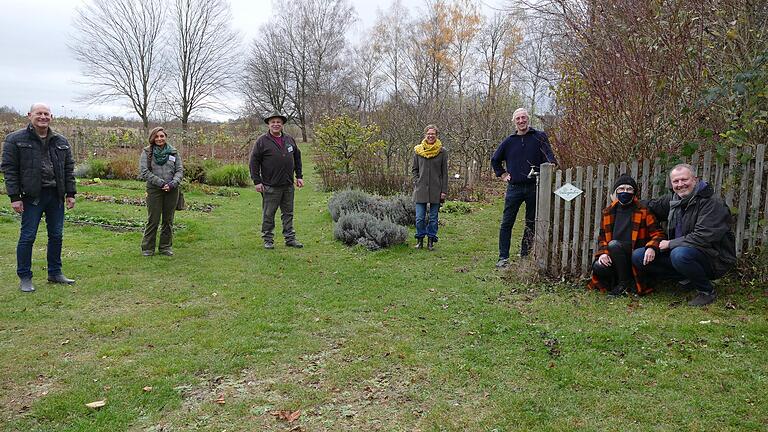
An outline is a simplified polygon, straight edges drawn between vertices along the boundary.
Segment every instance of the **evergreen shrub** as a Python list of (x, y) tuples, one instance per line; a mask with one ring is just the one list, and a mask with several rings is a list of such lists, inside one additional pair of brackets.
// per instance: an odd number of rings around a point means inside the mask
[(184, 162), (184, 179), (188, 182), (192, 182), (205, 183), (207, 179), (207, 174), (205, 165), (199, 162), (195, 161)]
[(405, 227), (386, 220), (381, 220), (370, 214), (358, 212), (344, 214), (340, 217), (334, 228), (334, 237), (339, 240), (348, 245), (353, 245), (358, 244), (365, 247), (370, 250), (376, 250), (405, 242), (408, 233)]
[(244, 165), (236, 164), (229, 164), (213, 169), (207, 176), (207, 183), (212, 185), (221, 186), (237, 186), (244, 187), (248, 186), (251, 181), (249, 171)]
[(472, 207), (469, 203), (460, 201), (448, 201), (441, 206), (441, 211), (447, 213), (467, 214), (472, 211)]
[(87, 171), (85, 177), (92, 178), (107, 178), (110, 171), (109, 166), (109, 161), (104, 159), (94, 158), (90, 158), (87, 163)]
[(329, 199), (328, 208), (334, 222), (338, 221), (340, 217), (345, 214), (357, 212), (367, 213), (381, 220), (387, 220), (397, 224), (407, 226), (415, 224), (415, 206), (410, 197), (405, 195), (399, 195), (389, 198), (376, 197), (362, 191), (354, 189), (347, 189), (336, 193)]

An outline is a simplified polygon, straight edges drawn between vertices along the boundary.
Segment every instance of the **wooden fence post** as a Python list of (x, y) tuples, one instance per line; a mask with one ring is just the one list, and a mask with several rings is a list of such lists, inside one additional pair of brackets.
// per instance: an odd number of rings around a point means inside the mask
[(537, 207), (535, 225), (534, 248), (534, 256), (540, 271), (546, 271), (548, 267), (549, 237), (550, 237), (552, 193), (552, 180), (554, 168), (554, 164), (549, 163), (545, 163), (540, 166), (539, 181), (537, 195)]
[[(753, 249), (758, 239), (759, 211), (759, 207), (761, 196), (762, 181), (764, 169), (764, 163), (766, 147), (764, 144), (758, 146), (755, 159), (754, 178), (751, 202), (752, 202), (750, 214), (749, 245), (749, 249)], [(764, 218), (768, 218), (768, 214), (764, 214)]]

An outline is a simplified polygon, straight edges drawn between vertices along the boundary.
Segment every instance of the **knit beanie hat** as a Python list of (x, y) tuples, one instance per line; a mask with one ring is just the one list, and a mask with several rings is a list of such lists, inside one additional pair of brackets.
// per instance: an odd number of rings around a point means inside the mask
[(622, 185), (629, 185), (633, 187), (635, 194), (639, 193), (637, 182), (628, 174), (625, 173), (620, 175), (613, 185), (612, 191), (615, 192), (618, 187)]

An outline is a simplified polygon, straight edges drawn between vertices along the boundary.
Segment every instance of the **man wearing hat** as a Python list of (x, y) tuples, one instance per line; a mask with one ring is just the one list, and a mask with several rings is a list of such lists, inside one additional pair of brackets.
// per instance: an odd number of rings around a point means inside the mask
[(664, 235), (653, 213), (644, 205), (640, 203), (636, 195), (638, 190), (637, 182), (629, 174), (622, 174), (613, 185), (612, 203), (602, 211), (601, 225), (598, 238), (598, 245), (595, 255), (592, 278), (588, 285), (588, 289), (598, 289), (613, 296), (621, 296), (629, 290), (641, 295), (653, 291), (637, 277), (636, 269), (632, 267), (631, 259), (634, 249), (643, 247), (644, 260), (653, 261), (659, 249), (660, 242), (664, 239)]
[(275, 216), (278, 206), (281, 212), (282, 230), (286, 246), (301, 249), (304, 245), (297, 241), (293, 224), (294, 196), (294, 171), (296, 178), (295, 183), (298, 188), (303, 187), (301, 153), (293, 138), (283, 132), (283, 127), (287, 120), (285, 116), (276, 111), (263, 120), (268, 126), (268, 132), (262, 135), (257, 139), (250, 156), (250, 173), (255, 185), (256, 191), (262, 194), (262, 236), (265, 249), (274, 249), (274, 236)]
[(688, 304), (692, 306), (705, 306), (715, 301), (716, 293), (711, 281), (721, 277), (732, 268), (736, 261), (735, 246), (735, 237), (731, 227), (731, 216), (729, 208), (720, 197), (716, 196), (711, 185), (695, 176), (693, 166), (686, 164), (677, 164), (668, 175), (674, 192), (648, 202), (649, 209), (662, 221), (667, 221), (667, 240), (661, 241), (659, 247), (661, 252), (655, 260), (643, 260), (643, 250), (636, 250), (633, 254), (633, 263), (639, 273), (664, 278), (679, 280), (688, 280), (688, 285), (698, 292)]

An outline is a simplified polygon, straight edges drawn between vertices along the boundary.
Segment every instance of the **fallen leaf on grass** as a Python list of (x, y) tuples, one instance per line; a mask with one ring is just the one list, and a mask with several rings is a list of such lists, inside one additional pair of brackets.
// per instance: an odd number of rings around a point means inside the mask
[(150, 386), (146, 386), (141, 389), (145, 392), (151, 392), (153, 389), (154, 388)]
[(293, 422), (299, 418), (301, 414), (300, 410), (293, 411), (287, 410), (280, 410), (278, 411), (274, 411), (270, 412), (270, 414), (281, 420), (286, 420), (289, 424)]
[(712, 320), (708, 320), (700, 321), (699, 324), (711, 324), (709, 323), (715, 324), (719, 324), (720, 322), (720, 320), (716, 319)]
[(87, 407), (93, 409), (97, 409), (105, 406), (106, 404), (106, 400), (98, 400), (100, 401), (96, 401), (89, 403), (86, 404)]
[(225, 399), (223, 394), (221, 394), (215, 401), (216, 404), (223, 405), (226, 403)]

